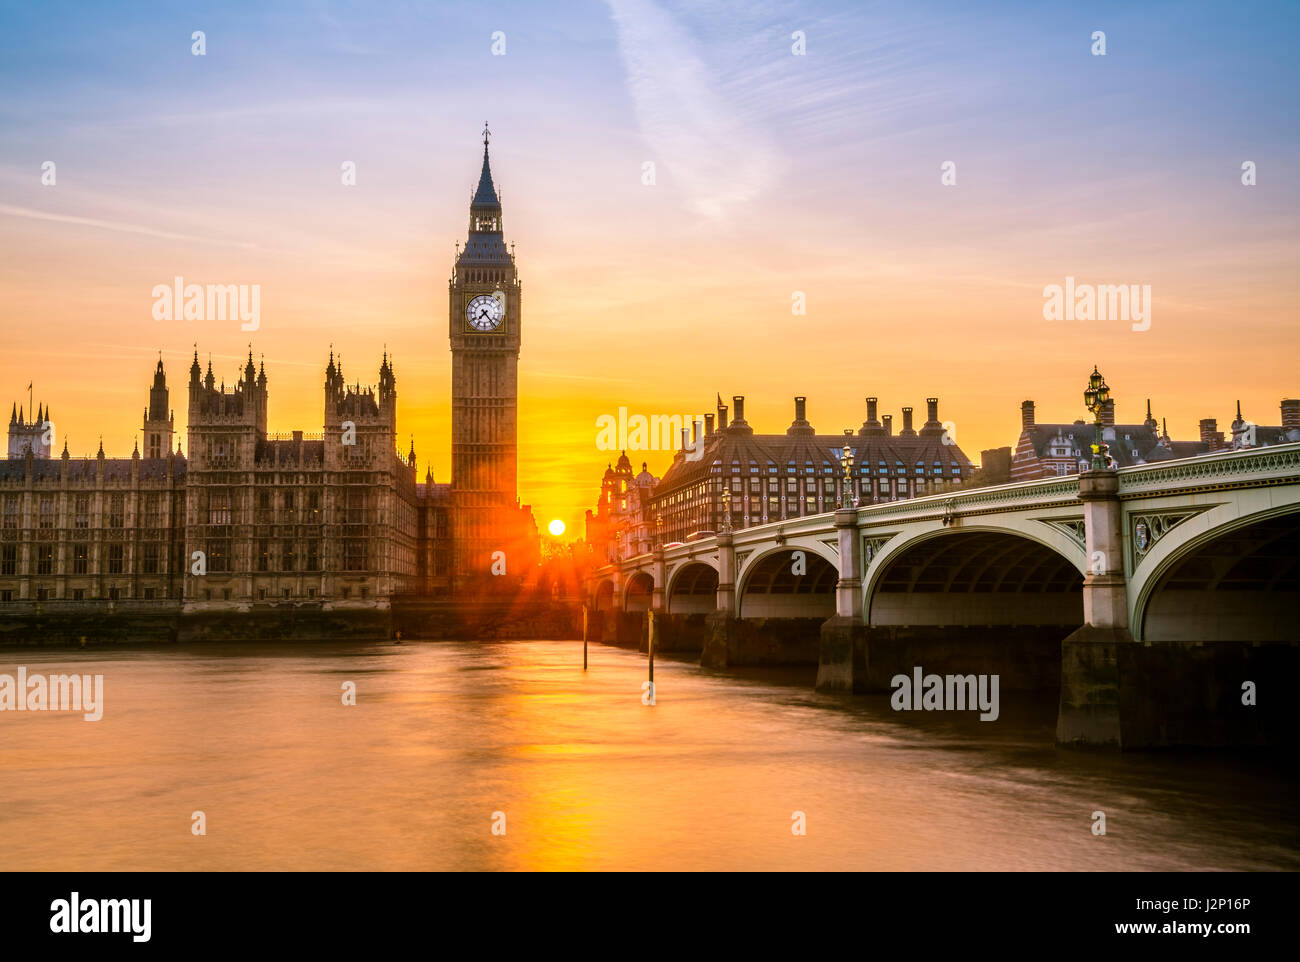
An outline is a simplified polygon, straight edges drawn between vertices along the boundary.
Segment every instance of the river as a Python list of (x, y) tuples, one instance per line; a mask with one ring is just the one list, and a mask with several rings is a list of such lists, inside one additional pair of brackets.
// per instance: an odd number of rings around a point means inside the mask
[[(0, 649), (0, 671), (103, 673), (103, 720), (87, 722), (76, 712), (0, 712), (0, 863), (6, 870), (632, 870), (757, 869), (806, 870), (1300, 870), (1295, 771), (1276, 755), (1217, 753), (1112, 754), (1058, 751), (1051, 746), (1056, 705), (1004, 691), (997, 722), (957, 713), (894, 713), (886, 697), (817, 695), (808, 672), (713, 673), (685, 660), (656, 660), (656, 705), (642, 705), (645, 656), (594, 645), (584, 674), (580, 642), (536, 642), (291, 646), (251, 645), (81, 651)], [(356, 706), (342, 705), (344, 682), (356, 683)], [(1106, 835), (1093, 834), (1095, 811), (1105, 812)], [(193, 815), (202, 811), (207, 834), (192, 834)], [(807, 834), (792, 833), (799, 812)]]

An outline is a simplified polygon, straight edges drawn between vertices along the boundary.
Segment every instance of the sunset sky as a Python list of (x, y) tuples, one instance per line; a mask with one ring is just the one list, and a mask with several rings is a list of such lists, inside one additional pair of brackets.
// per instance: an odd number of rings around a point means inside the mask
[[(784, 431), (794, 394), (808, 395), (808, 419), (825, 434), (862, 424), (867, 394), (893, 414), (934, 394), (968, 456), (1017, 440), (1020, 401), (1035, 398), (1042, 421), (1086, 417), (1079, 395), (1095, 362), (1113, 387), (1119, 421), (1141, 421), (1147, 396), (1176, 438), (1194, 438), (1199, 417), (1230, 421), (1238, 398), (1247, 418), (1276, 425), (1280, 398), (1300, 396), (1300, 142), (1296, 3), (1086, 3), (1074, 14), (1055, 3), (591, 2), (555, 4), (230, 3), (196, 16), (183, 4), (40, 3), (0, 5), (0, 401), (27, 404), (29, 380), (74, 454), (130, 455), (160, 350), (180, 427), (185, 424), (187, 372), (193, 349), (231, 386), (251, 343), (269, 374), (271, 431), (321, 431), (324, 369), (332, 343), (349, 382), (375, 383), (384, 345), (395, 359), (402, 450), (414, 433), (420, 474), (450, 480), (447, 281), (479, 170), (483, 121), (492, 124), (492, 166), (523, 283), (520, 492), (542, 526), (559, 517), (577, 534), (611, 454), (595, 447), (600, 414), (701, 412), (740, 393), (756, 431)], [(154, 321), (151, 290), (178, 275), (193, 283), (261, 285), (261, 330), (244, 334), (236, 321)], [(1072, 276), (1079, 283), (1151, 285), (1151, 330), (1135, 333), (1127, 321), (1044, 321), (1043, 288)], [(669, 454), (628, 452), (662, 474)], [(357, 186), (341, 185), (343, 162), (356, 162)], [(206, 32), (206, 55), (191, 55), (193, 31)], [(943, 162), (956, 163), (956, 186), (940, 184)], [(1257, 186), (1242, 186), (1244, 161), (1256, 164)], [(1106, 32), (1106, 56), (1091, 54), (1095, 30)], [(56, 163), (56, 185), (41, 184), (43, 162)], [(792, 314), (793, 292), (806, 295), (807, 315)], [(505, 56), (493, 56), (493, 32), (505, 32)], [(806, 55), (792, 54), (793, 32), (805, 33)]]

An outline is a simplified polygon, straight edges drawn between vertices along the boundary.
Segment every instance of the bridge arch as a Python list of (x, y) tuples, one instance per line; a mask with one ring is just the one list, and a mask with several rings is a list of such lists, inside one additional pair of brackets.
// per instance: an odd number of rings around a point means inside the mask
[(624, 589), (623, 610), (630, 612), (641, 612), (651, 610), (654, 587), (654, 578), (649, 572), (642, 570), (637, 570), (628, 575)]
[[(1293, 641), (1300, 638), (1295, 616), (1300, 609), (1300, 499), (1278, 504), (1276, 487), (1237, 492), (1219, 505), (1181, 521), (1168, 530), (1136, 564), (1130, 584), (1131, 622), (1135, 639), (1152, 642), (1213, 641), (1262, 642)], [(1125, 521), (1136, 526), (1139, 514), (1135, 509)], [(1295, 499), (1300, 489), (1288, 493)]]
[(869, 568), (864, 593), (864, 619), (872, 626), (1048, 625), (1075, 628), (1083, 623), (1082, 585), (1085, 566), (1083, 550), (1077, 543), (1044, 524), (1040, 533), (1031, 520), (1024, 527), (974, 526), (924, 531), (910, 538), (901, 533), (888, 543)]
[(612, 579), (606, 578), (599, 581), (595, 586), (592, 599), (594, 608), (601, 611), (615, 610), (615, 587)]
[(716, 610), (717, 600), (718, 572), (713, 565), (701, 560), (689, 560), (675, 567), (668, 576), (665, 603), (669, 614), (708, 614)]
[[(801, 543), (789, 543), (765, 549), (746, 559), (737, 584), (736, 601), (739, 618), (831, 618), (835, 613), (835, 587), (839, 577), (838, 562), (827, 548)], [(805, 556), (797, 566), (794, 556), (797, 550)]]

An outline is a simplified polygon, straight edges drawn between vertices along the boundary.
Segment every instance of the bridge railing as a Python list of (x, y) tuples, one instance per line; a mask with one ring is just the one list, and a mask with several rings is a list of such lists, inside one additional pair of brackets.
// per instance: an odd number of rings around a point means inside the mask
[(1281, 445), (1218, 452), (1154, 464), (1135, 465), (1118, 470), (1120, 496), (1148, 495), (1155, 491), (1230, 485), (1235, 486), (1290, 480), (1300, 483), (1300, 442)]

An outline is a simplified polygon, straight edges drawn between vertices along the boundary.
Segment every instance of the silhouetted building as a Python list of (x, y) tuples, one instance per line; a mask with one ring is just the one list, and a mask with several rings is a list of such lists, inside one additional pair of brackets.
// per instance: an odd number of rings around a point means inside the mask
[(255, 368), (252, 352), (231, 389), (217, 381), (210, 362), (204, 375), (195, 351), (188, 384), (189, 459), (179, 449), (162, 360), (155, 369), (142, 426), (146, 454), (110, 460), (101, 449), (95, 458), (49, 458), (51, 424), (44, 404), (30, 423), (15, 405), (10, 421), (8, 459), (0, 463), (0, 603), (70, 600), (170, 600), (190, 610), (245, 610), (260, 605), (317, 605), (327, 608), (386, 608), (394, 596), (515, 585), (535, 571), (539, 556), (536, 522), (517, 497), (517, 362), (520, 340), (520, 289), (512, 258), (501, 238), (501, 209), (491, 178), (485, 139), (482, 173), (471, 203), (469, 239), (450, 280), (452, 376), (452, 482), (417, 481), (414, 442), (405, 456), (398, 448), (396, 376), (385, 351), (375, 385), (348, 384), (332, 349), (324, 372), (322, 433), (268, 434), (269, 389), (265, 370)]
[(649, 552), (656, 542), (655, 517), (652, 500), (653, 493), (660, 480), (648, 471), (646, 462), (642, 462), (640, 473), (633, 475), (631, 462), (623, 451), (616, 465), (608, 466), (602, 481), (600, 498), (595, 511), (586, 511), (586, 540), (589, 545), (605, 547), (598, 560), (602, 562)]

